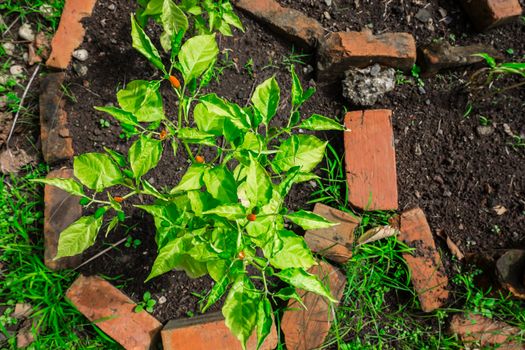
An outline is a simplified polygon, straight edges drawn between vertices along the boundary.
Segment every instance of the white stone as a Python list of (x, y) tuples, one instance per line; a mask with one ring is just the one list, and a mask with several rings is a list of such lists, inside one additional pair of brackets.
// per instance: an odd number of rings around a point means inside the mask
[(10, 42), (5, 42), (7, 43), (3, 43), (2, 45), (7, 55), (12, 56), (14, 55), (15, 45)]
[(29, 23), (26, 23), (19, 27), (18, 35), (23, 39), (28, 41), (32, 41), (35, 39), (35, 35), (31, 26)]
[(10, 67), (10, 74), (13, 75), (21, 75), (24, 71), (23, 67), (20, 65), (14, 65)]
[(88, 51), (84, 49), (78, 49), (80, 50), (75, 50), (72, 55), (74, 58), (82, 62), (87, 60), (89, 56)]
[(40, 6), (39, 10), (41, 14), (45, 17), (51, 17), (54, 13), (53, 7), (51, 5), (47, 4), (44, 4)]

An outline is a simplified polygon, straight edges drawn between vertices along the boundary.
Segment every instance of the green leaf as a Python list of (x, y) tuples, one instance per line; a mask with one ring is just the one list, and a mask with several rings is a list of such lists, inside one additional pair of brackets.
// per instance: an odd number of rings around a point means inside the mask
[(131, 21), (132, 29), (131, 33), (132, 37), (132, 46), (143, 55), (156, 67), (161, 70), (166, 74), (166, 70), (163, 64), (158, 51), (144, 31), (136, 21), (135, 17), (131, 14)]
[(291, 94), (292, 102), (292, 106), (295, 107), (299, 107), (303, 102), (303, 89), (300, 81), (295, 71), (295, 68), (292, 64), (290, 71), (291, 71), (292, 81), (292, 96)]
[(326, 286), (320, 281), (318, 277), (307, 272), (300, 268), (290, 268), (286, 269), (274, 274), (283, 281), (297, 288), (302, 289), (306, 291), (312, 292), (327, 298), (334, 303), (338, 301), (332, 297), (330, 292)]
[(163, 148), (162, 145), (162, 141), (149, 138), (143, 135), (141, 135), (131, 146), (128, 153), (129, 162), (135, 178), (140, 178), (157, 165), (162, 155)]
[(283, 241), (283, 246), (281, 250), (276, 253), (273, 257), (269, 257), (270, 264), (279, 269), (296, 268), (301, 268), (308, 269), (314, 265), (315, 265), (315, 261), (311, 252), (304, 239), (292, 232), (287, 230), (278, 231), (278, 237)]
[(280, 95), (280, 89), (276, 80), (275, 77), (271, 77), (261, 84), (256, 88), (252, 97), (251, 100), (256, 110), (262, 115), (263, 119), (263, 123), (267, 125), (271, 119), (275, 116), (279, 105)]
[(257, 309), (257, 350), (261, 347), (264, 342), (266, 338), (270, 333), (273, 322), (272, 315), (272, 308), (270, 302), (267, 297), (263, 297), (259, 303)]
[(323, 158), (327, 142), (323, 142), (316, 137), (311, 135), (293, 135), (284, 141), (280, 146), (272, 164), (276, 172), (281, 173), (287, 171), (296, 166), (301, 167), (301, 172), (307, 172), (312, 171)]
[(81, 196), (82, 198), (85, 194), (82, 185), (77, 182), (73, 179), (67, 178), (46, 178), (42, 179), (36, 179), (31, 181), (46, 184), (54, 186), (71, 194), (77, 196)]
[(94, 107), (95, 109), (96, 110), (107, 113), (114, 117), (117, 121), (122, 124), (126, 124), (135, 126), (138, 125), (138, 121), (136, 117), (131, 113), (115, 107)]
[(319, 131), (324, 130), (345, 130), (345, 127), (336, 121), (318, 114), (313, 114), (311, 117), (303, 121), (298, 127), (308, 130), (315, 130)]
[(239, 204), (224, 204), (210, 210), (206, 211), (201, 214), (208, 215), (212, 214), (220, 216), (225, 218), (229, 220), (233, 220), (242, 219), (246, 217), (246, 209)]
[(306, 307), (301, 299), (301, 298), (294, 287), (289, 286), (281, 289), (277, 292), (274, 295), (274, 296), (286, 301), (290, 299), (294, 299), (306, 309)]
[(96, 192), (100, 192), (106, 188), (112, 186), (123, 183), (123, 178), (121, 172), (117, 166), (108, 155), (100, 153), (86, 153), (74, 158), (74, 176), (83, 184), (89, 188), (95, 190)]
[(119, 218), (116, 216), (112, 218), (107, 227), (105, 237), (107, 237), (112, 230), (117, 226), (119, 222)]
[[(250, 128), (249, 117), (241, 107), (234, 103), (229, 102), (222, 99), (215, 94), (209, 94), (202, 97), (201, 101), (205, 106), (208, 111), (210, 118), (214, 118), (221, 117), (226, 118), (235, 126), (240, 130), (245, 131)], [(225, 135), (227, 130), (224, 130)]]
[(164, 0), (163, 5), (162, 12), (160, 17), (164, 31), (161, 35), (160, 40), (163, 49), (167, 52), (171, 50), (172, 44), (172, 37), (181, 31), (186, 32), (189, 26), (187, 17), (181, 9), (171, 0)]
[(183, 140), (187, 143), (194, 144), (215, 145), (215, 135), (206, 132), (200, 131), (194, 128), (180, 128), (177, 135), (179, 139)]
[(331, 222), (323, 217), (312, 212), (303, 210), (302, 209), (298, 211), (284, 216), (301, 227), (306, 230), (315, 229), (328, 228), (339, 224)]
[(103, 222), (103, 217), (95, 218), (95, 216), (83, 216), (61, 232), (58, 244), (57, 253), (54, 260), (64, 257), (73, 256), (80, 254), (95, 243), (95, 240)]
[(195, 106), (193, 113), (195, 121), (199, 130), (203, 132), (212, 134), (216, 136), (222, 135), (224, 124), (224, 115), (219, 115), (213, 114), (209, 112), (204, 103), (200, 103)]
[(253, 207), (259, 205), (263, 205), (267, 203), (271, 199), (272, 195), (272, 184), (270, 178), (267, 173), (265, 169), (261, 166), (259, 162), (250, 155), (250, 164), (247, 170), (246, 189), (246, 194), (248, 199)]
[(224, 11), (223, 12), (223, 20), (230, 25), (231, 25), (239, 29), (244, 32), (244, 28), (241, 21), (240, 20), (233, 10), (232, 4), (228, 2), (224, 2), (222, 5)]
[(217, 166), (206, 171), (203, 177), (203, 180), (207, 190), (213, 197), (223, 203), (238, 203), (237, 190), (237, 185), (234, 178), (232, 173), (224, 166)]
[(240, 340), (244, 349), (246, 346), (246, 342), (252, 334), (257, 324), (257, 308), (260, 298), (254, 291), (254, 286), (253, 285), (247, 276), (243, 275), (237, 279), (230, 290), (223, 307), (222, 312), (225, 318), (225, 322), (227, 326), (236, 337)]
[(118, 152), (113, 150), (106, 147), (104, 147), (104, 149), (112, 159), (118, 166), (122, 168), (127, 166), (127, 160), (125, 156)]
[(206, 304), (202, 310), (203, 313), (211, 306), (217, 302), (224, 294), (229, 284), (229, 279), (227, 274), (225, 274), (213, 287), (210, 292), (208, 296), (208, 300)]
[(135, 115), (138, 122), (153, 122), (161, 120), (165, 118), (163, 108), (162, 97), (159, 91), (160, 82), (154, 81), (134, 80), (127, 84), (126, 88), (121, 90), (117, 94), (117, 99), (122, 109)]
[(192, 38), (185, 42), (180, 51), (178, 56), (181, 66), (183, 76), (185, 81), (188, 82), (194, 78), (198, 78), (202, 73), (208, 69), (209, 65), (214, 62), (218, 54), (218, 48), (214, 34), (210, 35), (200, 35)]
[(203, 178), (206, 168), (203, 164), (194, 163), (189, 167), (187, 171), (183, 176), (179, 184), (170, 191), (170, 194), (175, 194), (179, 192), (195, 190), (200, 190), (203, 185), (204, 185)]

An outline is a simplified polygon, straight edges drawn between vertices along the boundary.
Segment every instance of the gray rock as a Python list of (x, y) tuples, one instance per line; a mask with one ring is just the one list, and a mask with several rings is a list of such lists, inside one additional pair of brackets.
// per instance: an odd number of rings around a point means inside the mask
[(392, 91), (395, 87), (395, 70), (392, 68), (383, 68), (377, 64), (373, 65), (373, 66), (362, 69), (353, 68), (345, 72), (346, 77), (343, 81), (343, 95), (353, 103), (360, 106), (371, 106), (375, 104), (379, 98), (383, 96), (386, 92)]
[(20, 65), (14, 65), (10, 67), (10, 74), (15, 76), (17, 75), (21, 75), (24, 71), (23, 67)]
[(80, 50), (75, 50), (72, 55), (74, 58), (78, 60), (83, 62), (87, 60), (89, 56), (89, 54), (87, 50), (83, 49), (78, 49)]
[(421, 22), (424, 23), (428, 23), (432, 18), (432, 14), (427, 9), (423, 8), (416, 13), (415, 18)]
[(22, 39), (29, 41), (34, 41), (35, 37), (35, 35), (31, 26), (29, 23), (24, 23), (26, 24), (21, 25), (19, 29), (18, 34)]
[(478, 126), (477, 129), (476, 129), (479, 136), (489, 136), (495, 132), (494, 127), (490, 126)]
[(5, 51), (7, 55), (12, 56), (14, 55), (15, 45), (9, 42), (7, 42), (2, 44), (3, 48)]
[(73, 63), (73, 68), (76, 73), (81, 77), (87, 76), (88, 70), (87, 66), (77, 63)]

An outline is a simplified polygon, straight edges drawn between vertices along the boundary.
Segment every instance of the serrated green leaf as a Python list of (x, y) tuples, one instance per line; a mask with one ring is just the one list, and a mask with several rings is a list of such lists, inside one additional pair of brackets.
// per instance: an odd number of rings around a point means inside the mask
[(304, 239), (292, 232), (287, 230), (281, 230), (277, 232), (279, 238), (283, 243), (282, 249), (272, 257), (268, 257), (271, 264), (278, 269), (299, 268), (309, 269), (311, 266), (315, 265), (315, 261), (311, 252)]
[(126, 88), (121, 90), (117, 94), (117, 100), (122, 109), (133, 114), (139, 122), (153, 122), (161, 120), (165, 118), (163, 108), (162, 97), (158, 89), (160, 85), (158, 81), (154, 81), (134, 80), (127, 84)]
[(123, 183), (122, 174), (117, 166), (108, 155), (100, 153), (86, 153), (74, 158), (74, 176), (83, 184), (87, 187), (96, 191), (99, 192), (108, 187)]
[(236, 280), (232, 286), (224, 304), (222, 312), (225, 318), (225, 322), (227, 326), (231, 331), (240, 341), (244, 349), (247, 341), (252, 334), (256, 326), (257, 320), (257, 308), (259, 301), (259, 295), (253, 292), (254, 287), (249, 278), (244, 275)]
[(57, 253), (54, 260), (64, 257), (73, 256), (80, 254), (95, 243), (95, 240), (103, 222), (103, 217), (96, 218), (93, 214), (92, 216), (84, 216), (73, 223), (61, 232), (58, 244)]
[(203, 178), (206, 168), (205, 166), (201, 164), (195, 163), (190, 166), (187, 171), (183, 176), (179, 184), (170, 191), (170, 194), (175, 194), (179, 192), (195, 190), (200, 190), (203, 185), (204, 185)]
[(314, 130), (318, 131), (327, 130), (345, 130), (345, 127), (336, 121), (318, 114), (313, 114), (311, 117), (303, 121), (298, 127), (308, 130)]
[(279, 105), (280, 97), (280, 89), (276, 80), (275, 77), (271, 77), (258, 86), (256, 88), (251, 99), (253, 105), (257, 111), (261, 114), (263, 123), (267, 125), (271, 119), (275, 116)]
[(312, 212), (303, 210), (299, 210), (299, 211), (285, 215), (285, 217), (301, 227), (306, 230), (328, 228), (334, 226), (339, 224), (337, 223), (331, 222), (323, 217)]
[(299, 166), (302, 172), (310, 172), (320, 163), (323, 158), (327, 142), (323, 142), (313, 135), (293, 135), (284, 141), (280, 146), (272, 164), (276, 172), (281, 173), (289, 170), (294, 167)]
[(274, 274), (283, 281), (297, 288), (302, 289), (306, 291), (312, 292), (327, 298), (333, 302), (337, 302), (337, 300), (333, 298), (328, 288), (320, 281), (318, 277), (307, 272), (300, 268), (289, 268)]
[(134, 16), (131, 14), (131, 21), (132, 29), (131, 33), (132, 37), (132, 46), (143, 55), (156, 67), (166, 73), (166, 70), (163, 64), (158, 51), (144, 31), (137, 22)]
[(203, 72), (207, 70), (210, 64), (215, 61), (218, 54), (218, 48), (214, 34), (210, 35), (202, 35), (196, 36), (186, 41), (182, 46), (178, 56), (181, 66), (183, 76), (185, 81), (188, 82), (194, 78), (198, 78)]
[(157, 165), (162, 155), (163, 148), (162, 141), (149, 138), (143, 135), (141, 135), (131, 146), (128, 153), (129, 162), (135, 178), (140, 178)]
[(73, 179), (67, 178), (45, 178), (41, 179), (36, 179), (31, 181), (35, 182), (51, 185), (67, 192), (73, 195), (82, 197), (85, 196), (84, 190), (81, 184), (80, 184)]
[(186, 32), (189, 25), (188, 20), (186, 16), (182, 10), (171, 0), (164, 0), (162, 10), (160, 17), (164, 31), (161, 35), (160, 40), (163, 49), (167, 52), (171, 50), (172, 44), (172, 37), (176, 34), (181, 31)]

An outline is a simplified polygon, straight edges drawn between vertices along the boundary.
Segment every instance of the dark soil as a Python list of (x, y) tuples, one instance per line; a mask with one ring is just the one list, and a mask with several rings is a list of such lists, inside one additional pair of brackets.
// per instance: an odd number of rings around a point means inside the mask
[[(518, 89), (483, 99), (478, 94), (469, 117), (464, 116), (470, 96), (464, 85), (474, 69), (452, 71), (424, 80), (424, 88), (412, 81), (399, 85), (374, 107), (393, 109), (394, 115), (400, 208), (418, 205), (424, 210), (434, 231), (443, 230), (465, 253), (525, 246), (525, 149), (511, 146), (513, 140), (502, 127), (506, 123), (515, 134), (525, 133), (523, 114), (525, 89)], [(115, 0), (116, 10), (110, 11), (106, 2), (98, 2), (93, 17), (86, 22), (87, 30), (86, 41), (83, 45), (90, 53), (88, 76), (79, 78), (73, 71), (67, 84), (73, 98), (67, 105), (76, 154), (100, 150), (106, 146), (125, 152), (131, 143), (119, 139), (119, 127), (100, 128), (99, 119), (108, 117), (96, 111), (92, 107), (116, 102), (116, 90), (133, 79), (159, 79), (158, 73), (131, 47), (129, 15), (135, 7), (125, 0)], [(358, 30), (368, 26), (376, 33), (391, 31), (406, 31), (414, 34), (419, 45), (440, 38), (461, 45), (480, 43), (493, 46), (502, 53), (512, 47), (514, 55), (507, 55), (508, 60), (519, 60), (525, 55), (525, 26), (517, 22), (481, 35), (471, 30), (466, 16), (454, 1), (426, 1), (433, 20), (433, 29), (413, 17), (424, 5), (415, 5), (419, 1), (333, 0), (331, 8), (318, 0), (281, 0), (283, 4), (302, 10), (323, 23), (327, 30)], [(213, 285), (210, 278), (191, 280), (182, 272), (172, 272), (143, 284), (156, 255), (153, 221), (137, 210), (129, 212), (129, 232), (121, 230), (98, 242), (85, 256), (91, 256), (105, 247), (108, 242), (115, 242), (129, 234), (143, 243), (136, 249), (120, 246), (84, 267), (81, 271), (88, 274), (97, 273), (117, 278), (124, 291), (137, 301), (145, 291), (150, 291), (157, 299), (163, 295), (168, 301), (156, 307), (154, 314), (161, 322), (198, 313), (199, 298), (191, 292), (204, 294)], [(255, 85), (275, 74), (282, 90), (281, 114), (276, 123), (282, 122), (286, 116), (290, 89), (290, 81), (286, 62), (291, 58), (292, 46), (252, 19), (240, 14), (246, 33), (236, 31), (233, 38), (220, 37), (221, 64), (227, 66), (219, 84), (212, 83), (209, 90), (240, 104), (246, 103)], [(318, 93), (303, 107), (303, 115), (307, 116), (314, 112), (342, 119), (345, 108), (351, 110), (359, 108), (343, 101), (338, 87), (318, 86)], [(171, 187), (177, 184), (188, 163), (182, 156), (175, 158), (167, 149), (161, 164), (146, 177), (158, 187)], [(314, 186), (308, 183), (294, 189), (288, 202), (292, 209), (305, 207)], [(316, 85), (311, 67), (315, 58), (308, 55), (297, 69), (304, 84)], [(481, 116), (490, 119), (495, 130), (491, 136), (481, 136), (476, 132)], [(166, 85), (164, 91), (166, 111), (173, 112), (176, 98)], [(329, 139), (342, 154), (342, 134), (319, 135)], [(502, 205), (509, 211), (498, 216), (493, 207)], [(253, 58), (253, 77), (246, 67)], [(158, 32), (150, 31), (151, 37), (158, 37)]]

